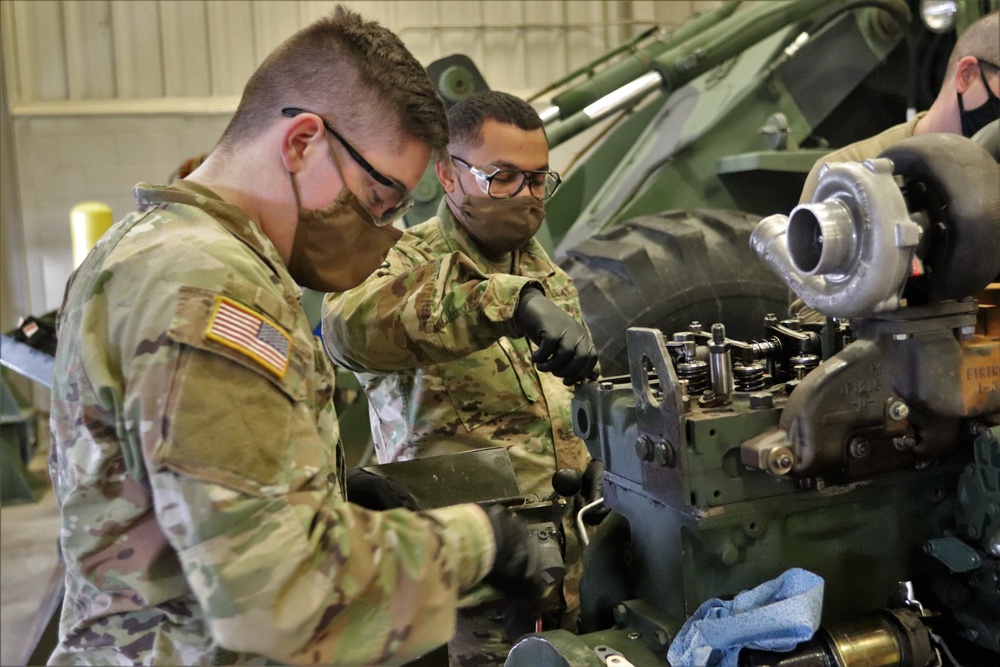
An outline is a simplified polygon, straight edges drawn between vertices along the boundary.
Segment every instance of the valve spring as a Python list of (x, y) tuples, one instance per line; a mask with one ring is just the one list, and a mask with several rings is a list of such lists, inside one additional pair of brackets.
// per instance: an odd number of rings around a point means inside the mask
[(804, 368), (803, 376), (818, 366), (820, 362), (820, 356), (813, 354), (802, 354), (791, 357), (789, 360), (792, 370), (799, 366), (803, 366)]
[(760, 364), (751, 364), (749, 365), (734, 365), (733, 369), (734, 377), (734, 387), (736, 391), (747, 392), (753, 392), (765, 388), (765, 367)]
[(690, 361), (682, 361), (676, 364), (676, 369), (679, 380), (688, 380), (688, 395), (693, 396), (700, 395), (709, 388), (710, 384), (709, 379), (709, 370), (707, 362), (696, 360)]

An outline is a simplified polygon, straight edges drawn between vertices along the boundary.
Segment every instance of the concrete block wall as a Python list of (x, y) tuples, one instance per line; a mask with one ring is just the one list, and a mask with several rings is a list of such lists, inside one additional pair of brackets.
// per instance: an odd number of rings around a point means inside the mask
[(30, 313), (40, 313), (57, 308), (61, 302), (66, 281), (73, 269), (68, 211), (76, 204), (85, 201), (99, 201), (110, 205), (116, 221), (134, 208), (131, 191), (136, 182), (164, 183), (184, 160), (210, 150), (228, 122), (229, 114), (216, 116), (196, 115), (156, 115), (124, 116), (104, 115), (29, 117), (14, 119), (14, 140), (18, 163), (19, 188), (23, 221), (24, 249), (28, 274), (28, 305)]

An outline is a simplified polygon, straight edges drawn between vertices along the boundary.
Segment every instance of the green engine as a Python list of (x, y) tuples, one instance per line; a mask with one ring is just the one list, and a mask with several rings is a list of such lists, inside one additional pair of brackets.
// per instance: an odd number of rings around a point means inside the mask
[(683, 623), (707, 598), (730, 598), (794, 567), (808, 569), (826, 580), (821, 631), (790, 654), (743, 650), (741, 665), (897, 665), (968, 664), (1000, 664), (1000, 332), (984, 321), (975, 296), (1000, 273), (1000, 165), (974, 141), (948, 134), (910, 138), (867, 163), (831, 163), (823, 174), (813, 201), (760, 221), (750, 238), (753, 249), (809, 305), (830, 315), (823, 324), (765, 316), (757, 339), (731, 340), (720, 323), (673, 332), (636, 328), (626, 331), (629, 373), (579, 386), (573, 404), (575, 430), (605, 467), (604, 501), (613, 511), (588, 546), (582, 590), (584, 635), (548, 632), (522, 638), (506, 665), (665, 665), (667, 649)]

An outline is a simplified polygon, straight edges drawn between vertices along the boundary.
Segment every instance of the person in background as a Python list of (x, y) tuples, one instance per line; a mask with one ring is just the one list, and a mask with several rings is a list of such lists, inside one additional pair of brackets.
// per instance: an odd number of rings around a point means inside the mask
[[(890, 128), (877, 135), (836, 150), (817, 161), (807, 176), (800, 198), (800, 203), (811, 202), (818, 183), (820, 169), (828, 162), (859, 162), (876, 157), (889, 147), (904, 139), (921, 134), (944, 132), (963, 135), (970, 138), (989, 123), (1000, 118), (1000, 12), (993, 12), (982, 17), (968, 27), (959, 37), (950, 54), (945, 76), (936, 99), (927, 111), (916, 114), (908, 121)], [(806, 305), (798, 298), (793, 298), (788, 313), (807, 323), (821, 323), (826, 321), (825, 315)]]
[(975, 21), (960, 35), (950, 55), (944, 79), (935, 100), (927, 111), (917, 114), (906, 122), (892, 127), (877, 135), (836, 150), (817, 161), (808, 175), (799, 202), (810, 202), (817, 185), (819, 169), (827, 162), (862, 161), (876, 157), (887, 148), (903, 139), (916, 135), (941, 132), (960, 134), (969, 138), (989, 123), (1000, 118), (1000, 12), (992, 12)]
[[(589, 457), (584, 443), (573, 434), (570, 406), (573, 384), (593, 375), (597, 354), (582, 318), (578, 295), (570, 277), (552, 262), (534, 236), (543, 221), (545, 203), (561, 182), (549, 168), (549, 151), (541, 120), (529, 103), (499, 91), (475, 92), (448, 111), (451, 136), (447, 153), (436, 161), (436, 172), (445, 192), (436, 217), (410, 228), (371, 277), (356, 288), (327, 295), (321, 326), (325, 347), (336, 363), (355, 372), (369, 397), (372, 432), (378, 460), (384, 463), (499, 446), (506, 446), (522, 492), (542, 498), (552, 493), (552, 475), (558, 468), (586, 471)], [(501, 631), (499, 607), (488, 605), (461, 611), (456, 636), (449, 645), (451, 665), (502, 665), (511, 644)], [(565, 612), (556, 622), (571, 628), (578, 607), (579, 545), (571, 530), (566, 530)], [(594, 462), (586, 479), (598, 477), (599, 464)], [(549, 590), (558, 597), (560, 585)]]
[(378, 513), (346, 502), (343, 460), (331, 398), (332, 372), (300, 306), (300, 285), (320, 290), (345, 290), (359, 283), (380, 263), (400, 235), (390, 224), (404, 212), (433, 152), (447, 145), (446, 111), (423, 69), (392, 32), (340, 6), (331, 14), (290, 37), (265, 59), (246, 85), (238, 109), (211, 155), (186, 178), (168, 186), (136, 185), (137, 210), (111, 228), (70, 279), (61, 311), (52, 398), (50, 472), (61, 509), (61, 546), (67, 572), (59, 642), (49, 664), (261, 664), (267, 659), (284, 663), (354, 665), (407, 661), (450, 639), (461, 594), (484, 578), (516, 597), (534, 589), (535, 547), (523, 525), (500, 509), (465, 505), (418, 513), (398, 509)]

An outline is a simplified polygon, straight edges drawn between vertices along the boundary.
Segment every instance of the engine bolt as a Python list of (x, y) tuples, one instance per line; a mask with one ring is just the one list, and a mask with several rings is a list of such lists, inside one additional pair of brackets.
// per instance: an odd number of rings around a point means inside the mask
[(870, 451), (870, 446), (868, 442), (861, 438), (855, 438), (850, 441), (849, 447), (849, 451), (852, 457), (860, 459), (869, 455)]
[(674, 449), (666, 441), (661, 441), (655, 446), (654, 453), (654, 458), (659, 465), (664, 467), (673, 465), (674, 461)]
[(623, 625), (626, 623), (628, 616), (628, 609), (625, 604), (619, 604), (616, 605), (613, 609), (613, 615), (615, 620), (617, 624)]
[(1000, 533), (996, 533), (990, 540), (987, 546), (987, 551), (992, 555), (996, 557), (1000, 558)]
[(895, 421), (900, 421), (907, 418), (909, 414), (909, 408), (903, 401), (897, 400), (891, 403), (888, 409), (889, 417)]
[(768, 453), (766, 461), (768, 470), (772, 473), (778, 475), (783, 475), (790, 471), (794, 462), (794, 456), (788, 448), (784, 447), (776, 447), (771, 449)]
[(764, 409), (773, 407), (773, 395), (768, 392), (754, 392), (749, 395), (749, 405), (751, 409)]
[(653, 458), (653, 445), (649, 437), (645, 435), (642, 435), (637, 439), (635, 447), (637, 456), (644, 461), (651, 461)]

